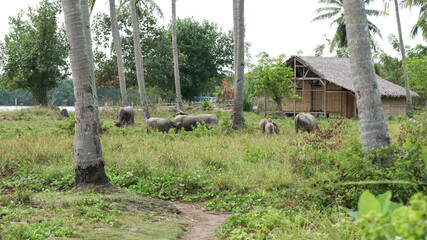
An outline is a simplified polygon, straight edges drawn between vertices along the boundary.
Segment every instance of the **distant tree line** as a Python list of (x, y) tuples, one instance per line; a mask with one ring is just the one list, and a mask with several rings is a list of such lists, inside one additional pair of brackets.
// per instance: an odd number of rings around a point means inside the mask
[[(62, 11), (58, 2), (43, 0), (35, 7), (31, 7), (26, 11), (21, 11), (17, 16), (9, 18), (10, 31), (0, 43), (0, 105), (14, 105), (17, 97), (19, 104), (28, 105), (38, 104), (73, 105), (74, 99), (71, 81), (66, 80), (70, 74), (67, 61), (68, 53), (66, 46), (64, 26), (58, 23), (57, 16)], [(181, 88), (183, 98), (189, 100), (194, 96), (207, 95), (213, 95), (215, 89), (233, 66), (233, 36), (232, 31), (224, 31), (215, 24), (207, 21), (199, 22), (191, 18), (177, 19), (177, 38), (179, 45), (179, 66), (181, 74)], [(152, 100), (160, 98), (166, 101), (175, 99), (173, 61), (171, 38), (172, 32), (170, 27), (161, 27), (157, 25), (157, 20), (151, 8), (140, 8), (138, 12), (141, 29), (141, 42), (144, 64), (147, 93)], [(92, 34), (95, 45), (94, 56), (96, 79), (100, 101), (108, 99), (115, 103), (120, 93), (115, 51), (111, 39), (111, 30), (110, 19), (107, 14), (96, 14), (92, 26)], [(118, 18), (121, 37), (127, 86), (129, 93), (129, 103), (139, 103), (138, 94), (131, 89), (137, 88), (136, 73), (131, 23), (129, 5), (122, 8)]]
[[(48, 91), (47, 96), (49, 105), (58, 106), (73, 106), (75, 101), (73, 86), (73, 83), (71, 79), (67, 79), (59, 82), (57, 87)], [(30, 91), (19, 89), (11, 91), (6, 88), (4, 89), (0, 89), (0, 105), (9, 106), (15, 105), (15, 97), (17, 100), (18, 105), (28, 106), (37, 105)], [(117, 87), (97, 87), (97, 92), (100, 104), (100, 105), (109, 104), (119, 105), (121, 100), (120, 97), (120, 89)], [(147, 92), (150, 102), (160, 101), (169, 102), (174, 101), (174, 93), (166, 94), (158, 88), (154, 87), (155, 88), (147, 88)], [(129, 103), (135, 105), (139, 105), (139, 94), (137, 89), (127, 89), (128, 95)]]

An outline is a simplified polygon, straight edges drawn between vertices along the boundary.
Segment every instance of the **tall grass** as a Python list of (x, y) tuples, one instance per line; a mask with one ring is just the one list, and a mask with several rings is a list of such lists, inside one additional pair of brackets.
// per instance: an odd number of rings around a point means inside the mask
[[(281, 130), (279, 135), (268, 136), (261, 133), (257, 124), (264, 117), (251, 113), (245, 113), (245, 129), (242, 133), (231, 130), (228, 112), (215, 112), (221, 122), (211, 129), (199, 128), (192, 132), (147, 133), (141, 111), (136, 111), (135, 127), (117, 128), (112, 124), (116, 120), (118, 107), (110, 111), (101, 111), (101, 119), (104, 130), (101, 140), (107, 173), (115, 184), (144, 195), (167, 199), (208, 200), (205, 207), (237, 213), (219, 233), (223, 237), (231, 236), (264, 237), (274, 233), (280, 238), (296, 230), (295, 239), (340, 237), (357, 238), (357, 230), (339, 210), (338, 206), (354, 207), (360, 193), (365, 189), (370, 189), (377, 194), (389, 188), (394, 190), (393, 195), (403, 202), (417, 191), (427, 188), (420, 184), (425, 167), (422, 161), (420, 146), (416, 144), (418, 122), (408, 130), (407, 119), (402, 118), (387, 122), (396, 158), (396, 164), (386, 169), (379, 168), (364, 157), (360, 142), (358, 121), (333, 119), (318, 121), (322, 132), (314, 134), (302, 133), (296, 135), (292, 118), (275, 120)], [(58, 190), (68, 190), (72, 186), (74, 162), (74, 140), (73, 119), (59, 118), (59, 111), (37, 108), (4, 114), (0, 114), (0, 149), (0, 176), (4, 179), (5, 188), (0, 187), (0, 192), (13, 191), (13, 187), (27, 184), (31, 189), (42, 189), (51, 186)], [(384, 180), (384, 184), (366, 185), (345, 185), (344, 182), (358, 182)], [(261, 221), (263, 229), (251, 229), (250, 224), (243, 225), (241, 221)], [(172, 119), (171, 112), (156, 109), (152, 115)], [(283, 228), (283, 220), (296, 224)], [(399, 181), (414, 182), (408, 185), (393, 184)], [(253, 231), (260, 231), (260, 235), (253, 235)], [(30, 185), (26, 179), (33, 179)], [(417, 121), (425, 121), (422, 116)], [(289, 207), (299, 209), (290, 211)]]

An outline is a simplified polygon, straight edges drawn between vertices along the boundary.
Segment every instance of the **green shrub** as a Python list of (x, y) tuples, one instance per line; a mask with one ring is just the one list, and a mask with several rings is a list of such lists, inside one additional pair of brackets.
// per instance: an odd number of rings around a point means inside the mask
[(208, 101), (207, 99), (203, 101), (201, 105), (201, 109), (205, 111), (211, 110), (213, 108), (210, 103), (209, 100)]
[(55, 123), (55, 127), (54, 132), (63, 132), (68, 134), (73, 135), (75, 131), (75, 115), (74, 111), (69, 113), (70, 117), (68, 118), (63, 118), (59, 121), (56, 121)]
[(422, 240), (427, 238), (427, 196), (420, 193), (414, 195), (409, 201), (408, 207), (390, 201), (392, 195), (390, 191), (387, 192), (376, 197), (368, 191), (364, 191), (360, 197), (358, 205), (359, 212), (348, 212), (356, 219), (356, 223), (360, 228), (363, 239), (373, 239), (377, 240), (386, 239), (403, 239)]

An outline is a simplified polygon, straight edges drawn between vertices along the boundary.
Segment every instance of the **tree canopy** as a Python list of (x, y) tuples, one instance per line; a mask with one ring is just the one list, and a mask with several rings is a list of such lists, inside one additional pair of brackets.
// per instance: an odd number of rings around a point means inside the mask
[(291, 67), (286, 66), (286, 60), (284, 55), (280, 55), (279, 57), (275, 58), (270, 58), (267, 53), (261, 53), (257, 56), (260, 58), (257, 65), (252, 72), (248, 74), (249, 77), (255, 78), (253, 89), (254, 89), (254, 95), (264, 95), (271, 98), (275, 101), (278, 106), (280, 111), (282, 111), (282, 100), (285, 95), (291, 98), (295, 98), (294, 86), (291, 80), (293, 75), (293, 71)]
[[(338, 17), (332, 21), (331, 26), (336, 24), (336, 31), (330, 42), (330, 52), (333, 52), (336, 47), (341, 48), (347, 47), (347, 37), (345, 19), (343, 5), (343, 0), (318, 0), (318, 2), (328, 5), (327, 7), (321, 7), (316, 10), (317, 15), (312, 21), (312, 22), (326, 19), (330, 19), (334, 17)], [(372, 22), (368, 21), (368, 26), (370, 35), (375, 34), (381, 37), (381, 32)], [(376, 10), (371, 10), (367, 9), (365, 13), (369, 16), (378, 16), (382, 14), (382, 11)], [(373, 0), (364, 0), (364, 4), (369, 4)]]
[[(191, 18), (177, 19), (177, 39), (179, 46), (180, 72), (182, 96), (188, 100), (195, 96), (214, 92), (221, 79), (225, 74), (225, 70), (231, 68), (233, 60), (232, 32), (224, 32), (214, 23), (206, 21), (200, 23)], [(171, 30), (157, 26), (157, 20), (149, 9), (139, 9), (139, 19), (141, 27), (141, 41), (145, 72), (145, 80), (148, 88), (158, 87), (163, 90), (163, 97), (173, 98), (174, 94), (173, 58), (171, 40)], [(96, 46), (95, 56), (97, 84), (105, 86), (119, 86), (117, 68), (115, 64), (115, 55), (110, 37), (110, 20), (108, 14), (97, 14), (94, 19), (93, 29)], [(136, 71), (134, 61), (132, 33), (129, 9), (125, 6), (118, 18), (121, 34), (126, 76), (128, 87), (136, 87)]]
[(36, 103), (43, 105), (48, 105), (47, 91), (57, 86), (59, 80), (63, 79), (67, 72), (66, 58), (68, 53), (64, 29), (62, 26), (58, 26), (57, 15), (61, 12), (61, 8), (58, 2), (51, 2), (43, 0), (37, 8), (30, 7), (27, 13), (22, 11), (15, 17), (9, 17), (9, 23), (11, 30), (5, 37), (4, 42), (1, 46), (0, 53), (1, 65), (3, 73), (1, 79), (1, 85), (11, 90), (22, 89), (30, 91)]

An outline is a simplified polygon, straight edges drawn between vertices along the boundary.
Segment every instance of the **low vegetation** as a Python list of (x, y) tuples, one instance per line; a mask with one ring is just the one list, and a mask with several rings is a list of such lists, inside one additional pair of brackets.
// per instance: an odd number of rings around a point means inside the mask
[[(184, 132), (164, 134), (157, 131), (147, 135), (141, 111), (137, 111), (135, 128), (119, 128), (112, 126), (117, 116), (117, 109), (101, 111), (101, 120), (104, 132), (101, 138), (107, 173), (112, 183), (120, 189), (111, 193), (73, 192), (74, 170), (73, 142), (74, 127), (73, 116), (69, 119), (61, 118), (58, 110), (31, 108), (12, 112), (0, 112), (0, 239), (45, 239), (52, 234), (59, 237), (93, 239), (101, 237), (119, 239), (126, 234), (126, 238), (145, 239), (179, 239), (188, 223), (178, 219), (173, 208), (160, 200), (200, 201), (205, 203), (205, 209), (233, 212), (228, 222), (220, 227), (216, 233), (220, 238), (231, 239), (351, 239), (370, 238), (374, 224), (381, 224), (389, 218), (378, 214), (376, 223), (363, 224), (364, 215), (356, 221), (351, 213), (361, 208), (359, 198), (365, 190), (369, 190), (372, 196), (378, 196), (390, 190), (390, 201), (401, 204), (417, 213), (415, 223), (426, 220), (425, 207), (425, 195), (415, 193), (427, 193), (426, 158), (427, 154), (426, 111), (417, 114), (412, 118), (399, 117), (388, 121), (389, 131), (393, 142), (392, 149), (367, 157), (363, 155), (358, 124), (356, 120), (338, 119), (319, 120), (322, 132), (313, 134), (303, 133), (296, 134), (292, 119), (274, 120), (280, 128), (280, 135), (264, 136), (257, 127), (263, 116), (245, 112), (245, 131), (237, 132), (232, 130), (228, 112), (214, 112), (219, 118), (219, 124), (211, 129), (199, 128), (192, 132)], [(383, 167), (371, 163), (381, 156), (389, 156), (392, 160), (390, 165)], [(172, 118), (171, 113), (154, 108), (152, 116)], [(426, 229), (422, 226), (410, 236), (426, 236), (417, 234)], [(393, 230), (393, 236), (400, 236), (399, 230)], [(151, 198), (159, 199), (154, 203)]]

